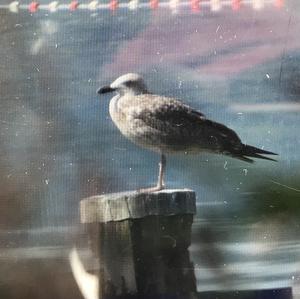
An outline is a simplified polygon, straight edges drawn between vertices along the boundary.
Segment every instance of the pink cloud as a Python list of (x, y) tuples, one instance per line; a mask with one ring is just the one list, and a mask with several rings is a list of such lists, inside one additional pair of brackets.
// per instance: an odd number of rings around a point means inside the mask
[(266, 7), (263, 11), (255, 11), (251, 8), (244, 8), (237, 12), (233, 12), (229, 8), (215, 14), (208, 12), (202, 16), (188, 13), (183, 13), (173, 17), (170, 12), (165, 10), (157, 11), (150, 19), (148, 26), (137, 35), (133, 40), (123, 43), (113, 58), (113, 62), (105, 66), (105, 71), (114, 76), (128, 72), (145, 70), (157, 66), (165, 67), (169, 65), (182, 67), (200, 73), (225, 76), (239, 73), (265, 62), (278, 58), (288, 51), (300, 49), (300, 40), (298, 36), (300, 29), (300, 23), (299, 16), (290, 16), (286, 9), (281, 10), (270, 7)]

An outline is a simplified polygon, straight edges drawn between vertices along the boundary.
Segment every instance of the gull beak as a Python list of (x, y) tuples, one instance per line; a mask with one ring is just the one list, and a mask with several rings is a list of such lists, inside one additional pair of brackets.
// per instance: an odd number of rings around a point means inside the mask
[(112, 92), (116, 89), (109, 87), (111, 86), (106, 86), (99, 88), (97, 91), (98, 94), (103, 94), (111, 92)]

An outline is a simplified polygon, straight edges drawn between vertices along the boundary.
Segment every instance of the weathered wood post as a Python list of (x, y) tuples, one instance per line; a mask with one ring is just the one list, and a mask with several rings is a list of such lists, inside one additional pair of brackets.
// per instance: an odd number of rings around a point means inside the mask
[(191, 228), (196, 210), (195, 201), (195, 194), (192, 190), (165, 190), (153, 193), (138, 193), (134, 192), (109, 194), (86, 198), (81, 201), (81, 222), (88, 225), (93, 248), (99, 258), (100, 265), (99, 276), (99, 298), (107, 298), (139, 296), (168, 295), (182, 295), (186, 298), (192, 293), (196, 292), (196, 285), (193, 266), (190, 260), (188, 248), (191, 242)]

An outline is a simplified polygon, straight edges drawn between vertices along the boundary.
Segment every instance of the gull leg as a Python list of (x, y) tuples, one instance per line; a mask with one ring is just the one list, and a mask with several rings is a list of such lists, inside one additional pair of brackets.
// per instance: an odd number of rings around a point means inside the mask
[(154, 192), (162, 190), (165, 188), (164, 179), (165, 170), (166, 166), (166, 157), (162, 152), (161, 157), (161, 159), (159, 163), (159, 168), (158, 181), (156, 186), (154, 187), (140, 189), (137, 191), (141, 193), (148, 192)]
[(166, 165), (166, 157), (162, 152), (161, 157), (161, 159), (159, 165), (159, 172), (158, 179), (157, 188), (160, 190), (164, 189), (165, 186), (164, 181), (164, 176)]

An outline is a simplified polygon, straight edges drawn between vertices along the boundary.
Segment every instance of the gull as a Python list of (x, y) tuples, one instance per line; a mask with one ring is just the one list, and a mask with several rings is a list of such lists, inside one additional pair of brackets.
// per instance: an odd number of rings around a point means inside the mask
[(277, 161), (262, 155), (276, 155), (275, 153), (268, 151), (249, 145), (243, 144), (238, 135), (231, 129), (222, 124), (213, 121), (205, 117), (203, 113), (194, 109), (177, 99), (154, 94), (149, 92), (143, 79), (139, 74), (129, 73), (119, 77), (109, 85), (98, 89), (97, 93), (101, 95), (115, 91), (116, 95), (110, 100), (109, 107), (109, 112), (113, 121), (122, 134), (136, 144), (147, 149), (157, 152), (161, 157), (159, 165), (159, 171), (157, 185), (150, 188), (140, 189), (141, 192), (152, 192), (159, 191), (165, 188), (164, 179), (166, 164), (166, 154), (183, 153), (197, 153), (206, 152), (230, 156), (250, 163), (255, 162), (250, 158), (258, 158), (268, 160)]

